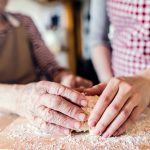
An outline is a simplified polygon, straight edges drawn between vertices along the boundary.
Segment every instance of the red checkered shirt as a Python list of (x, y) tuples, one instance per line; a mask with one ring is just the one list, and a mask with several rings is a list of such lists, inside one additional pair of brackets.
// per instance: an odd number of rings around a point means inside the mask
[(112, 65), (114, 73), (115, 76), (130, 75), (136, 74), (137, 73), (145, 69), (150, 67), (150, 0), (107, 0), (107, 9), (110, 20), (111, 23), (114, 28), (114, 32), (112, 40), (112, 46), (113, 50), (112, 57)]

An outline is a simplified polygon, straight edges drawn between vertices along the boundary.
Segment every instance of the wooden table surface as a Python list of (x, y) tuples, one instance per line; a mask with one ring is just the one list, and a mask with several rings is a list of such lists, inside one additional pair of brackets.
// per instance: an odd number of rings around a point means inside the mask
[(48, 134), (44, 134), (40, 132), (35, 127), (31, 126), (29, 122), (26, 119), (18, 117), (13, 115), (8, 115), (1, 117), (0, 118), (0, 149), (4, 149), (27, 150), (57, 150), (55, 149), (62, 150), (79, 150), (77, 149), (83, 150), (87, 149), (90, 150), (94, 150), (92, 149), (99, 150), (107, 149), (112, 150), (124, 150), (128, 149), (133, 150), (137, 149), (140, 150), (149, 150), (150, 148), (150, 109), (147, 109), (143, 115), (141, 115), (141, 117), (138, 122), (134, 124), (134, 128), (133, 128), (126, 134), (119, 137), (114, 137), (106, 139), (104, 139), (101, 137), (96, 137), (89, 135), (89, 133), (72, 134), (69, 138), (68, 136), (55, 137)]
[(5, 115), (0, 115), (0, 132), (6, 128), (8, 126), (15, 120), (19, 117), (18, 116), (11, 114), (7, 114)]

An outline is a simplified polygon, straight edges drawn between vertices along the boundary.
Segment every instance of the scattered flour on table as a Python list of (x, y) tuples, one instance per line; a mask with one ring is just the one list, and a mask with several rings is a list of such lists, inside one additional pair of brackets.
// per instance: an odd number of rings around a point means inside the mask
[(88, 134), (90, 133), (77, 133), (67, 136), (55, 137), (42, 132), (38, 129), (30, 124), (30, 123), (25, 122), (20, 125), (14, 125), (10, 126), (7, 130), (7, 132), (2, 132), (2, 136), (6, 136), (8, 140), (14, 140), (13, 144), (14, 142), (13, 148), (16, 149), (21, 150), (22, 148), (26, 150), (94, 150), (101, 150), (99, 149), (106, 150), (114, 150), (118, 149), (125, 150), (129, 149), (130, 150), (139, 150), (143, 149), (146, 150), (150, 150), (150, 110), (147, 110), (141, 117), (134, 125), (132, 128), (128, 130), (126, 134), (119, 137), (113, 137), (105, 139), (99, 136), (93, 136)]

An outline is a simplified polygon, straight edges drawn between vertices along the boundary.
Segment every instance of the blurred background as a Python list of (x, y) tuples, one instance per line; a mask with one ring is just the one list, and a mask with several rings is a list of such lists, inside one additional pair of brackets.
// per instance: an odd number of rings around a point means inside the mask
[(69, 68), (72, 72), (86, 78), (92, 80), (96, 85), (98, 82), (98, 80), (90, 58), (90, 46), (89, 35), (90, 13), (89, 15), (90, 7), (90, 0), (10, 0), (6, 10), (13, 12), (18, 12), (30, 16), (34, 21), (40, 32), (46, 44), (56, 57), (57, 60), (61, 66)]

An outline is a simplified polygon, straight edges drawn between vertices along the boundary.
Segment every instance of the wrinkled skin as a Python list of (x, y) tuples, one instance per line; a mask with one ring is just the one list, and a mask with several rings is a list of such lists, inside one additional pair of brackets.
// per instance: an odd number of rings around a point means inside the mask
[(81, 121), (85, 121), (87, 118), (80, 106), (86, 106), (87, 103), (84, 95), (67, 87), (64, 86), (57, 83), (46, 81), (39, 81), (41, 82), (33, 83), (24, 86), (20, 91), (20, 94), (18, 99), (16, 103), (16, 113), (20, 115), (25, 117), (30, 120), (38, 127), (44, 131), (48, 133), (63, 134), (69, 134), (72, 129), (76, 129), (80, 128), (81, 124)]

